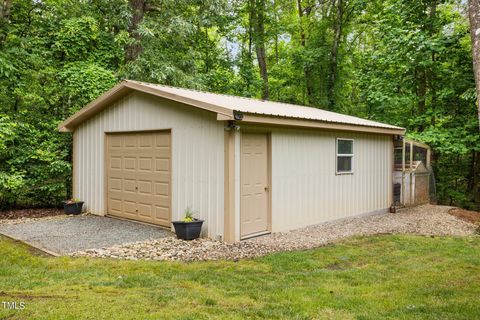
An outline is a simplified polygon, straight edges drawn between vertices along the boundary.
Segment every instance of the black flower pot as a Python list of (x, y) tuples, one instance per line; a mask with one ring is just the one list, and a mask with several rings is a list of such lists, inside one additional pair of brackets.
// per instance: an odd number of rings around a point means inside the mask
[(180, 221), (176, 221), (172, 222), (174, 226), (176, 235), (178, 239), (187, 240), (192, 240), (197, 238), (200, 236), (202, 225), (204, 221), (195, 219), (194, 221), (188, 222)]
[(83, 205), (85, 203), (82, 201), (78, 202), (64, 202), (64, 210), (65, 214), (70, 215), (76, 215), (81, 214)]

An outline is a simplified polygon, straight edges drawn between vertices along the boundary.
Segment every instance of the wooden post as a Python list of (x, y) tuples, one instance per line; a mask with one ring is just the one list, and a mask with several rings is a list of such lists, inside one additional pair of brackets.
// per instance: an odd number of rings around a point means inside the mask
[(405, 137), (402, 141), (402, 203), (405, 207)]
[(429, 148), (431, 147), (427, 148), (426, 164), (426, 168), (429, 170), (431, 170), (431, 148)]
[(414, 203), (414, 198), (413, 181), (413, 176), (414, 178), (413, 169), (413, 142), (410, 142), (410, 204), (413, 205)]
[(225, 130), (224, 149), (225, 147), (224, 154), (224, 231), (223, 240), (230, 243), (235, 242), (235, 133), (234, 129)]

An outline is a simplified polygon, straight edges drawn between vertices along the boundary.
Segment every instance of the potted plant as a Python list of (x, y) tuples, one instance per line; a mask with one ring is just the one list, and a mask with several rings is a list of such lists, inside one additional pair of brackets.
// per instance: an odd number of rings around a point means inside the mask
[(176, 235), (178, 239), (188, 240), (192, 240), (198, 238), (200, 234), (203, 222), (203, 220), (197, 219), (193, 217), (193, 212), (188, 206), (184, 213), (185, 217), (181, 220), (172, 222), (174, 226)]
[(70, 215), (77, 215), (81, 213), (84, 202), (79, 200), (79, 199), (74, 198), (76, 199), (70, 199), (64, 202), (64, 210), (65, 214)]

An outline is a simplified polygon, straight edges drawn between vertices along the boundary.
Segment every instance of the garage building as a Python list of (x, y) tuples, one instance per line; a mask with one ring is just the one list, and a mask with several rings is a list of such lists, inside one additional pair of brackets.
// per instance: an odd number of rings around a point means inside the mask
[(73, 197), (85, 201), (85, 209), (93, 214), (106, 215), (135, 220), (171, 228), (171, 221), (182, 219), (184, 210), (188, 207), (194, 211), (196, 217), (205, 220), (202, 232), (204, 236), (229, 241), (235, 241), (272, 232), (284, 231), (350, 216), (385, 212), (393, 202), (393, 143), (405, 134), (405, 129), (399, 127), (314, 108), (164, 86), (128, 80), (124, 80), (61, 124), (58, 129), (63, 132), (73, 132)]

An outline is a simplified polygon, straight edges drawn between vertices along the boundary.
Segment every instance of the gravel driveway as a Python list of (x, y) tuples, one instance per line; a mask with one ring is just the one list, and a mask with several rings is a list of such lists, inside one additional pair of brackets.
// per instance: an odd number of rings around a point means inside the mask
[(23, 221), (6, 221), (0, 224), (0, 233), (5, 235), (28, 243), (42, 249), (58, 254), (66, 254), (88, 249), (97, 248), (108, 247), (120, 244), (138, 241), (144, 241), (148, 239), (157, 239), (171, 236), (171, 232), (153, 226), (117, 219), (106, 217), (87, 215), (85, 216), (69, 216), (53, 217)]
[(93, 250), (84, 250), (71, 254), (75, 256), (105, 257), (126, 259), (169, 260), (182, 260), (186, 261), (201, 260), (236, 259), (256, 257), (274, 252), (307, 249), (318, 247), (352, 236), (382, 234), (386, 233), (448, 236), (465, 236), (475, 234), (478, 226), (461, 220), (447, 213), (452, 207), (427, 205), (402, 210), (395, 214), (387, 214), (364, 217), (350, 218), (295, 230), (284, 233), (276, 233), (232, 244), (225, 243), (208, 239), (199, 239), (192, 241), (184, 241), (171, 237), (142, 241)]

